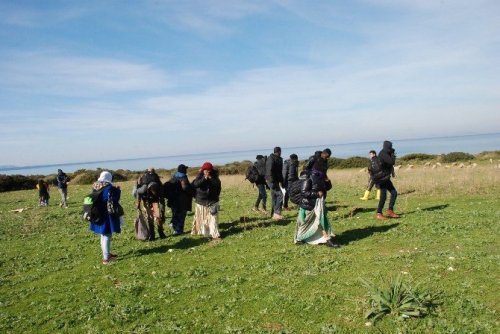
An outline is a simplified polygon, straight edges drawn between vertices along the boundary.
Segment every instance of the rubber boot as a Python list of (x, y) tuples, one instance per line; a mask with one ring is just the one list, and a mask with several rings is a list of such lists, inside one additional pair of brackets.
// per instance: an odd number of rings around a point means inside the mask
[(369, 200), (370, 191), (366, 190), (365, 189), (364, 196), (359, 199), (363, 200)]
[(380, 200), (380, 197), (381, 193), (380, 189), (377, 189), (376, 196), (376, 200)]

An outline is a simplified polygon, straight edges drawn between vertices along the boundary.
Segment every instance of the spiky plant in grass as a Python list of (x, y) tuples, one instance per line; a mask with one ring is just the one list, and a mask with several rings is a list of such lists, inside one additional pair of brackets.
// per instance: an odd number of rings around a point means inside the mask
[(385, 289), (378, 288), (371, 282), (361, 278), (359, 279), (368, 290), (370, 295), (370, 309), (365, 313), (365, 317), (375, 322), (386, 315), (393, 315), (403, 319), (413, 317), (422, 317), (426, 315), (439, 304), (439, 295), (422, 288), (418, 285), (414, 288), (403, 282), (402, 275), (398, 273), (398, 276), (390, 282), (389, 287)]

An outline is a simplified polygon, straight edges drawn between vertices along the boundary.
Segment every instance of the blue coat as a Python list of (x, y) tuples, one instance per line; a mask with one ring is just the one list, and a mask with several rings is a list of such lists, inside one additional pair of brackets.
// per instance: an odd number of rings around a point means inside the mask
[(107, 207), (107, 202), (111, 192), (114, 204), (118, 204), (119, 200), (120, 200), (121, 190), (110, 185), (106, 185), (99, 199), (98, 206), (103, 218), (104, 224), (97, 225), (91, 222), (90, 225), (90, 230), (96, 233), (101, 234), (121, 233), (120, 218), (118, 217), (113, 217), (108, 214)]

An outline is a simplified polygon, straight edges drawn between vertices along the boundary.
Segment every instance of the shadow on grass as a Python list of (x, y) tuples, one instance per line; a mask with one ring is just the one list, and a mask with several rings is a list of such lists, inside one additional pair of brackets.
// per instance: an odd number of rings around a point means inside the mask
[(337, 204), (337, 205), (332, 203), (326, 203), (326, 209), (329, 211), (337, 211), (337, 209), (346, 208), (350, 207), (347, 205), (343, 205)]
[(374, 208), (366, 208), (354, 207), (347, 213), (341, 216), (339, 216), (339, 219), (342, 219), (351, 218), (356, 215), (360, 213), (372, 212), (376, 212)]
[(183, 238), (180, 235), (174, 238), (181, 238), (175, 243), (171, 245), (170, 244), (166, 245), (159, 245), (161, 246), (145, 249), (141, 249), (135, 252), (136, 256), (142, 256), (152, 254), (159, 254), (168, 252), (169, 249), (187, 249), (198, 246), (204, 244), (208, 242), (208, 240), (204, 238), (192, 237), (187, 237)]
[(368, 227), (355, 229), (346, 231), (336, 237), (338, 243), (342, 245), (347, 245), (352, 242), (360, 240), (371, 236), (376, 233), (383, 233), (388, 231), (398, 226), (400, 223), (395, 223), (388, 225), (376, 226), (372, 226)]
[[(258, 228), (264, 228), (272, 226), (286, 226), (291, 223), (293, 219), (285, 217), (283, 220), (275, 221), (267, 217), (259, 218), (253, 217), (248, 220), (244, 220), (240, 219), (229, 223), (223, 223), (219, 224), (219, 227), (224, 230), (220, 231), (222, 237), (226, 237), (230, 235), (237, 234), (245, 231), (249, 231)], [(253, 224), (248, 224), (255, 221), (263, 221)]]
[(417, 210), (413, 210), (405, 213), (406, 215), (408, 214), (412, 214), (418, 212), (424, 211), (427, 212), (431, 212), (441, 210), (443, 210), (450, 206), (448, 205), (450, 204), (444, 204), (440, 205), (437, 205), (425, 208), (422, 208)]

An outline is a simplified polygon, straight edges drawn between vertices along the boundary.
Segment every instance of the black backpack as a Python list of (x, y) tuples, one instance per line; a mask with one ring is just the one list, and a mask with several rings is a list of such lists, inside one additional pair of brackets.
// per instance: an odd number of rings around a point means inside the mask
[(378, 157), (374, 157), (370, 162), (369, 171), (373, 181), (376, 183), (380, 183), (384, 181), (386, 181), (390, 178), (390, 174), (383, 170), (382, 165), (382, 163)]
[(302, 194), (301, 194), (303, 182), (307, 180), (308, 176), (306, 175), (301, 175), (298, 180), (292, 181), (289, 184), (287, 189), (290, 201), (294, 204), (299, 205), (302, 199)]
[(246, 177), (245, 179), (249, 180), (252, 184), (257, 182), (259, 178), (259, 172), (255, 164), (251, 164), (253, 165), (249, 166), (245, 173)]
[(101, 219), (103, 218), (98, 206), (100, 196), (101, 197), (104, 187), (96, 191), (93, 191), (84, 198), (83, 205), (83, 219), (96, 225), (100, 225), (104, 223)]

